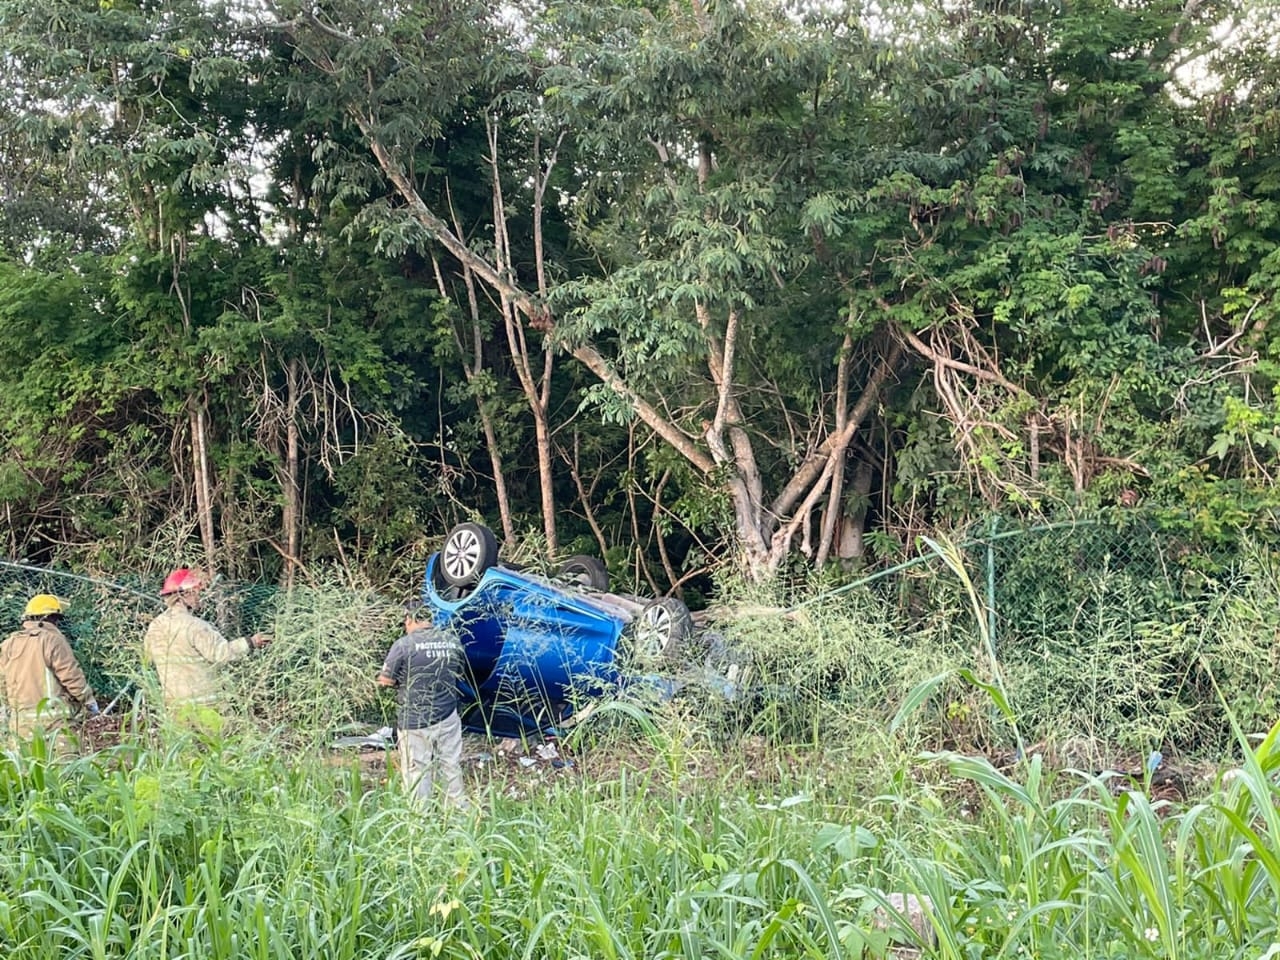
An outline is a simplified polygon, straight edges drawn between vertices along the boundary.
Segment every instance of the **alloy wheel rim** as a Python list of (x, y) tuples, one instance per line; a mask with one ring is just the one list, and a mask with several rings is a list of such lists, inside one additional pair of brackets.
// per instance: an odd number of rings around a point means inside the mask
[(653, 606), (643, 612), (637, 632), (637, 647), (642, 657), (649, 659), (657, 658), (664, 646), (666, 637), (669, 635), (672, 617), (669, 611), (661, 606)]
[(480, 542), (478, 537), (470, 531), (460, 531), (446, 545), (443, 561), (446, 570), (452, 578), (461, 579), (472, 574), (478, 562), (480, 554)]

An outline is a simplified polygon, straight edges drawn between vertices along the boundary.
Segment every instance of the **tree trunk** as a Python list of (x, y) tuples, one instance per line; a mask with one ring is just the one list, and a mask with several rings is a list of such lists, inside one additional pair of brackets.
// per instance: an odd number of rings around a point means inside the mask
[(868, 460), (860, 460), (855, 467), (851, 487), (860, 502), (860, 506), (852, 512), (843, 511), (840, 520), (840, 535), (836, 547), (836, 555), (843, 560), (859, 559), (865, 555), (865, 543), (866, 521), (868, 514), (866, 502), (869, 497), (874, 476), (874, 464)]
[(582, 506), (583, 514), (596, 540), (602, 558), (606, 555), (608, 544), (603, 530), (600, 526), (592, 506), (592, 497), (595, 487), (595, 479), (589, 489), (585, 484), (581, 472), (579, 434), (576, 427), (573, 432), (573, 449), (571, 455), (560, 448), (561, 457), (567, 464)]
[[(502, 314), (512, 360), (534, 421), (543, 527), (548, 558), (554, 558), (558, 552), (558, 537), (554, 487), (553, 457), (549, 419), (549, 403), (554, 357), (549, 345), (543, 345), (541, 375), (535, 376), (532, 367), (532, 356), (517, 302), (503, 292), (501, 296)], [(496, 268), (512, 288), (517, 286), (508, 231), (508, 213), (499, 168), (498, 126), (491, 117), (486, 122), (489, 143), (492, 178)], [(535, 200), (533, 214), (536, 251), (541, 255), (541, 189), (545, 188), (545, 175), (535, 149)], [(544, 265), (537, 263), (539, 282), (545, 284)]]
[(488, 447), (501, 528), (504, 540), (508, 545), (515, 542), (515, 534), (509, 495), (506, 486), (503, 462), (498, 446), (498, 440), (492, 418), (477, 397), (477, 403), (480, 408), (480, 414), (482, 429)]
[[(461, 268), (468, 301), (470, 324), (466, 341), (457, 327), (453, 329), (454, 340), (462, 361), (463, 372), (469, 384), (476, 385), (484, 368), (484, 356), (480, 312), (474, 273), (468, 263), (462, 263)], [(503, 539), (506, 544), (514, 544), (515, 534), (509, 496), (505, 480), (504, 464), (492, 415), (485, 402), (485, 398), (473, 389), (472, 393), (478, 411), (490, 461)], [(437, 287), (443, 299), (449, 300), (450, 296), (438, 258), (433, 255), (432, 260)]]
[[(830, 487), (837, 459), (842, 458), (855, 432), (877, 403), (902, 351), (895, 340), (868, 379), (843, 428), (807, 452), (776, 498), (767, 503), (761, 475), (734, 391), (734, 357), (739, 316), (730, 312), (722, 340), (704, 307), (698, 308), (708, 351), (708, 366), (718, 391), (715, 420), (701, 424), (701, 433), (690, 433), (632, 388), (592, 342), (572, 343), (569, 353), (597, 376), (603, 385), (627, 401), (640, 419), (705, 477), (727, 468), (724, 479), (733, 505), (740, 565), (747, 577), (759, 581), (771, 578), (789, 551), (795, 533)], [(515, 367), (535, 421), (543, 510), (549, 549), (555, 550), (554, 507), (546, 398), (549, 388), (553, 357), (545, 348), (541, 381), (535, 382), (523, 334), (526, 324), (547, 335), (554, 330), (555, 320), (545, 306), (545, 290), (536, 296), (521, 286), (511, 267), (506, 212), (497, 170), (497, 129), (489, 120), (495, 228), (495, 255), (491, 261), (470, 247), (450, 225), (427, 206), (406, 171), (382, 141), (369, 118), (352, 112), (378, 162), (425, 231), (498, 296)], [(699, 180), (705, 182), (713, 163), (705, 150), (699, 155)]]
[(536, 440), (544, 534), (548, 558), (555, 558), (559, 550), (558, 543), (558, 534), (553, 483), (553, 461), (549, 425), (546, 409), (540, 405), (533, 407)]
[(206, 410), (204, 398), (196, 395), (189, 403), (189, 419), (191, 434), (192, 456), (197, 513), (204, 553), (205, 573), (210, 576), (217, 570), (215, 530), (213, 514), (211, 471), (208, 455), (206, 429)]
[[(826, 563), (832, 550), (838, 520), (842, 512), (841, 508), (843, 488), (845, 457), (841, 456), (835, 463), (826, 507), (822, 516), (820, 539), (814, 560), (815, 567), (820, 570)], [(850, 357), (849, 353), (852, 347), (852, 338), (847, 333), (841, 347), (841, 355), (838, 361), (837, 386), (835, 406), (835, 429), (837, 434), (843, 433), (847, 425), (847, 404)]]
[(300, 553), (302, 518), (299, 454), (300, 442), (298, 424), (299, 390), (297, 358), (291, 358), (286, 365), (286, 404), (285, 413), (286, 427), (284, 471), (281, 484), (283, 495), (282, 523), (287, 554), (282, 585), (287, 589), (293, 586)]
[(653, 521), (650, 525), (664, 571), (671, 586), (671, 590), (677, 598), (684, 600), (684, 594), (680, 580), (668, 554), (665, 540), (660, 524), (656, 522), (662, 507), (662, 492), (671, 475), (671, 470), (666, 470), (657, 483), (653, 495), (654, 510)]

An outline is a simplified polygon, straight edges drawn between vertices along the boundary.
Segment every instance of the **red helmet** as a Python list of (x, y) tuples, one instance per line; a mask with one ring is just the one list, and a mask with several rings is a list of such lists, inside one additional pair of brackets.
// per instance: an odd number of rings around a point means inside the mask
[(185, 567), (173, 570), (166, 578), (160, 592), (161, 596), (165, 596), (178, 593), (200, 589), (204, 584), (202, 577), (194, 570)]

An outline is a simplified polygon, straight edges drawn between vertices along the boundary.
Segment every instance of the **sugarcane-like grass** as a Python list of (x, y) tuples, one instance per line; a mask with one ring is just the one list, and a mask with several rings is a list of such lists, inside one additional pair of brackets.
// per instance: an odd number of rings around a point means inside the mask
[[(903, 634), (885, 598), (849, 597), (787, 613), (735, 597), (744, 615), (723, 624), (741, 668), (735, 689), (696, 674), (672, 704), (623, 699), (602, 706), (561, 748), (573, 752), (573, 771), (518, 781), (469, 768), (473, 813), (413, 809), (390, 778), (371, 776), (354, 758), (336, 763), (328, 744), (336, 727), (354, 721), (387, 722), (392, 708), (371, 680), (399, 625), (394, 602), (323, 585), (281, 596), (274, 611), (276, 640), (266, 655), (234, 665), (227, 678), (231, 697), (246, 707), (217, 739), (159, 727), (138, 696), (122, 702), (141, 716), (116, 745), (71, 762), (53, 761), (41, 740), (0, 756), (0, 957), (23, 960), (54, 958), (325, 958), (792, 958), (886, 957), (911, 946), (943, 958), (1258, 958), (1279, 956), (1280, 836), (1277, 730), (1253, 740), (1264, 695), (1241, 697), (1266, 678), (1242, 661), (1263, 642), (1235, 603), (1190, 612), (1178, 636), (1203, 678), (1223, 677), (1225, 690), (1201, 689), (1196, 714), (1219, 761), (1234, 764), (1233, 776), (1195, 782), (1186, 801), (1153, 800), (1146, 783), (1072, 768), (1045, 738), (1056, 720), (1024, 706), (1038, 699), (1016, 658), (970, 632), (973, 590), (941, 587), (936, 605)], [(1102, 653), (1083, 647), (1072, 664), (1041, 660), (1040, 689), (1080, 706), (1055, 687), (1100, 691), (1085, 718), (1105, 750), (1134, 708), (1108, 713), (1109, 654), (1119, 633), (1096, 619), (1089, 627)], [(922, 943), (885, 904), (894, 892), (929, 898), (929, 943)], [(1149, 749), (1167, 727), (1156, 702), (1130, 746)], [(1270, 580), (1251, 578), (1248, 609), (1258, 611), (1275, 598)], [(122, 641), (118, 672), (135, 668)]]
[[(0, 760), (0, 951), (6, 958), (276, 958), (877, 957), (912, 938), (891, 915), (887, 930), (872, 924), (872, 913), (891, 891), (929, 896), (937, 944), (926, 955), (942, 957), (1262, 957), (1277, 938), (1275, 902), (1280, 901), (1280, 825), (1276, 811), (1277, 730), (1249, 754), (1231, 782), (1207, 785), (1201, 799), (1175, 808), (1148, 799), (1140, 788), (1117, 791), (1104, 778), (1047, 769), (1036, 756), (1005, 772), (983, 759), (947, 753), (918, 757), (879, 795), (861, 794), (857, 775), (844, 776), (817, 750), (762, 772), (756, 757), (702, 764), (687, 726), (658, 720), (632, 747), (630, 764), (584, 763), (590, 773), (532, 782), (521, 798), (473, 773), (474, 813), (412, 809), (394, 785), (367, 779), (356, 762), (335, 765), (321, 756), (251, 740), (131, 742), (67, 764), (49, 760), (40, 741)], [(978, 800), (963, 810), (946, 798), (956, 783), (970, 784)]]

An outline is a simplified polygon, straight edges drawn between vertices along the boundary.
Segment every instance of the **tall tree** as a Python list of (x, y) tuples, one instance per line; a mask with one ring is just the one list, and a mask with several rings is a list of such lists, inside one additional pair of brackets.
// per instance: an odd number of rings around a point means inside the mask
[[(84, 202), (51, 194), (35, 210), (41, 219), (7, 239), (32, 266), (13, 265), (5, 313), (16, 332), (27, 317), (49, 313), (33, 301), (50, 284), (63, 284), (58, 303), (76, 312), (48, 325), (41, 350), (75, 377), (34, 389), (39, 362), (14, 375), (15, 398), (5, 406), (6, 445), (15, 450), (39, 450), (38, 436), (67, 437), (36, 462), (28, 452), (23, 477), (59, 477), (45, 486), (46, 512), (75, 526), (70, 495), (106, 478), (91, 465), (105, 461), (104, 448), (127, 460), (158, 433), (136, 465), (142, 482), (109, 494), (115, 501), (158, 485), (167, 513), (139, 526), (138, 536), (165, 554), (181, 554), (193, 528), (208, 566), (244, 569), (267, 543), (281, 555), (286, 577), (300, 565), (308, 489), (320, 508), (340, 468), (381, 425), (393, 394), (408, 404), (418, 388), (407, 366), (390, 355), (413, 343), (404, 320), (423, 306), (418, 287), (395, 282), (400, 267), (343, 237), (352, 215), (323, 209), (346, 185), (313, 184), (314, 131), (329, 120), (288, 103), (289, 58), (221, 4), (190, 0), (160, 3), (123, 1), (93, 6), (59, 0), (50, 4), (0, 3), (1, 62), (14, 80), (11, 102), (22, 123), (4, 130), (6, 149), (24, 150), (32, 170), (61, 169), (92, 198), (96, 232), (73, 233), (60, 206)], [(40, 418), (31, 417), (33, 396), (41, 398)], [(66, 248), (85, 250), (73, 262)]]
[[(1186, 84), (1183, 66), (1214, 48), (1214, 32), (1234, 14), (1228, 4), (1153, 2), (1131, 8), (1087, 1), (1058, 12), (1047, 5), (972, 4), (925, 11), (926, 20), (903, 25), (902, 36), (929, 36), (928, 55), (907, 59), (898, 97), (905, 149), (886, 152), (886, 169), (868, 191), (872, 210), (885, 219), (864, 302), (892, 314), (901, 337), (930, 368), (931, 392), (950, 422), (957, 458), (950, 467), (995, 507), (1134, 495), (1155, 476), (1166, 477), (1201, 454), (1177, 440), (1185, 390), (1205, 375), (1196, 358), (1199, 323), (1177, 303), (1187, 293), (1165, 269), (1192, 253), (1182, 242), (1189, 212), (1205, 199), (1197, 184), (1204, 162), (1184, 150), (1204, 103)], [(970, 491), (953, 485), (957, 510), (968, 513)], [(939, 494), (945, 487), (918, 472), (912, 479)]]
[[(655, 15), (643, 9), (608, 11), (604, 18), (589, 8), (554, 7), (549, 20), (557, 31), (541, 45), (557, 55), (533, 74), (548, 92), (523, 106), (522, 117), (553, 115), (581, 158), (598, 162), (594, 200), (611, 180), (627, 191), (608, 198), (608, 219), (584, 227), (606, 231), (596, 250), (606, 276), (548, 289), (542, 268), (525, 278), (510, 269), (501, 235), (491, 250), (469, 246), (443, 213), (431, 207), (410, 175), (412, 137), (405, 145), (402, 111), (409, 76), (430, 77), (428, 61), (459, 44), (380, 46), (380, 72), (356, 76), (347, 64), (368, 62), (364, 38), (376, 32), (304, 14), (287, 23), (309, 58), (333, 78), (378, 161), (420, 226), (532, 330), (549, 334), (598, 377), (615, 415), (639, 416), (711, 486), (724, 488), (734, 517), (731, 526), (746, 570), (765, 577), (776, 569), (827, 493), (853, 438), (891, 374), (899, 348), (887, 342), (882, 356), (871, 358), (866, 389), (851, 398), (840, 367), (857, 359), (845, 346), (846, 300), (804, 280), (814, 254), (795, 245), (809, 226), (798, 213), (822, 190), (796, 141), (815, 152), (832, 116), (845, 125), (862, 100), (853, 78), (873, 48), (861, 31), (822, 20), (800, 25), (779, 11), (718, 5), (713, 16), (697, 7)], [(803, 352), (831, 373), (827, 401), (842, 405), (832, 419), (814, 399), (813, 368), (791, 366), (779, 348), (797, 346), (819, 330), (818, 346)], [(798, 302), (816, 314), (808, 330), (775, 324), (777, 314)], [(773, 425), (751, 424), (754, 404), (780, 397)], [(793, 436), (785, 436), (797, 389), (808, 408)], [(641, 241), (626, 260), (605, 256), (630, 233)], [(747, 377), (751, 364), (776, 362), (778, 379)], [(545, 181), (533, 176), (535, 224)], [(502, 196), (495, 190), (495, 224), (502, 222)], [(592, 199), (584, 196), (573, 201), (588, 216)], [(701, 385), (688, 379), (697, 364), (704, 370)], [(837, 76), (828, 67), (834, 60), (850, 68)], [(772, 475), (778, 464), (792, 464), (781, 479)], [(416, 40), (424, 26), (415, 19), (409, 32)]]

